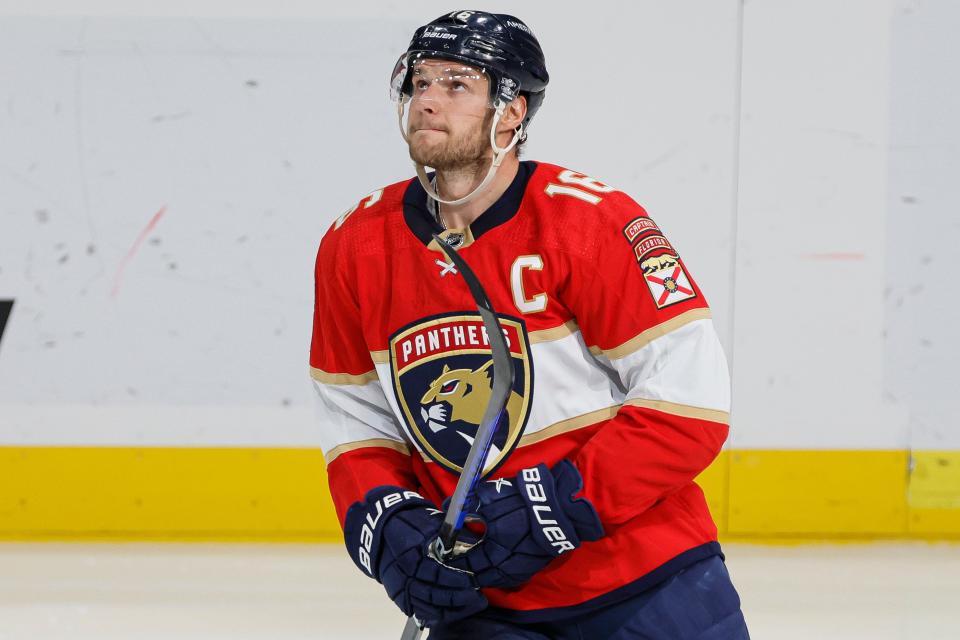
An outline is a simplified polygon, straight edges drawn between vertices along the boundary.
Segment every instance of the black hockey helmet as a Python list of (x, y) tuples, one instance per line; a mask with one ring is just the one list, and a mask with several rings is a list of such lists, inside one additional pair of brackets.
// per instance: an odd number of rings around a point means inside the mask
[(523, 124), (525, 129), (543, 101), (549, 79), (543, 53), (539, 43), (527, 25), (514, 16), (470, 10), (459, 10), (444, 15), (417, 29), (407, 49), (395, 66), (392, 89), (394, 99), (412, 96), (411, 70), (416, 59), (430, 57), (455, 60), (483, 69), (491, 78), (491, 101), (509, 103), (521, 94), (527, 98), (527, 114)]

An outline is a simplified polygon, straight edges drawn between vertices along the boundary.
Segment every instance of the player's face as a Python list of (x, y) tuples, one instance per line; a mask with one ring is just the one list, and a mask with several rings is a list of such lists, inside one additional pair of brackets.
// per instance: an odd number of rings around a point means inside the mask
[(484, 72), (458, 62), (429, 59), (416, 62), (412, 72), (412, 96), (409, 107), (408, 139), (411, 158), (416, 162), (440, 170), (455, 170), (481, 165), (486, 157), (492, 154), (488, 136), (493, 114), (489, 98), (489, 80)]

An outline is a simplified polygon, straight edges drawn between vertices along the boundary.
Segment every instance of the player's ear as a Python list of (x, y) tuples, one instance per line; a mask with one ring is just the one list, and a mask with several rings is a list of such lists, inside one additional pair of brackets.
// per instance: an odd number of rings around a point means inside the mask
[(523, 121), (526, 116), (527, 110), (527, 104), (526, 97), (521, 95), (508, 104), (500, 120), (498, 131), (508, 131), (515, 130)]

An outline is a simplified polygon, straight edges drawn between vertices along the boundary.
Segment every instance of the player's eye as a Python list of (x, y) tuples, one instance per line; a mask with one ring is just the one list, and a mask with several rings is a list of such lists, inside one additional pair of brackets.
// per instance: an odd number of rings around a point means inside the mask
[(451, 90), (455, 92), (463, 92), (467, 90), (466, 85), (462, 82), (458, 81), (454, 81), (451, 86)]
[(458, 386), (458, 381), (452, 381), (447, 383), (441, 387), (441, 393), (448, 394), (453, 392)]

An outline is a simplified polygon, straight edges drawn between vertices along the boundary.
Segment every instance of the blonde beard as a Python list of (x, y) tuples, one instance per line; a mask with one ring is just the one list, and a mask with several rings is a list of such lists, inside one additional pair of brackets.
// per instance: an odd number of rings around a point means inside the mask
[(417, 148), (413, 143), (409, 144), (409, 153), (412, 160), (417, 163), (434, 169), (440, 172), (475, 173), (483, 170), (490, 162), (491, 149), (489, 139), (489, 132), (493, 117), (492, 113), (487, 113), (479, 129), (457, 137), (448, 137), (447, 141), (442, 144)]

